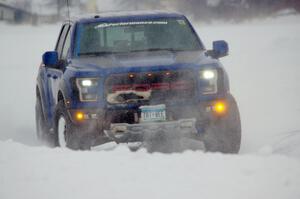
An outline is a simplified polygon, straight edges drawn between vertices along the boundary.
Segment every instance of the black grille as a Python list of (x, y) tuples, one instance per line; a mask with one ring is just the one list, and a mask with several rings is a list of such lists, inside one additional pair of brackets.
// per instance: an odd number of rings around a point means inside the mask
[(151, 72), (137, 73), (115, 74), (110, 76), (106, 79), (105, 86), (105, 94), (108, 102), (113, 103), (127, 103), (141, 101), (158, 101), (179, 100), (183, 100), (192, 98), (195, 94), (195, 90), (196, 82), (194, 74), (190, 71), (184, 70), (179, 71), (169, 71)]

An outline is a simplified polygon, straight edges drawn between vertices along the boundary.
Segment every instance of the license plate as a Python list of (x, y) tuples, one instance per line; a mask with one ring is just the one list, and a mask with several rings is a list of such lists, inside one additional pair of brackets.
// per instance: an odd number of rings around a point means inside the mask
[(166, 106), (163, 104), (159, 105), (149, 106), (141, 106), (140, 108), (141, 112), (141, 116), (140, 121), (143, 122), (152, 122), (165, 121), (166, 119)]

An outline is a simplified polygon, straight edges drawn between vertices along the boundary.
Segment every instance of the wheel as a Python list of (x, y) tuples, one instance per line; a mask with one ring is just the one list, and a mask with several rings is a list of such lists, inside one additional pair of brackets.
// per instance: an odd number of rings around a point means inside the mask
[(227, 98), (228, 106), (228, 110), (227, 114), (211, 122), (207, 128), (204, 134), (203, 140), (205, 145), (206, 150), (211, 152), (234, 153), (238, 153), (240, 149), (241, 139), (241, 127), (240, 116), (237, 104), (233, 96), (229, 95)]
[(39, 96), (37, 96), (36, 100), (35, 113), (36, 131), (37, 138), (41, 141), (50, 146), (52, 146), (54, 145), (53, 138), (51, 135), (47, 126), (46, 120), (43, 112), (41, 100)]
[(70, 119), (64, 104), (64, 101), (60, 100), (62, 101), (59, 101), (56, 107), (55, 116), (55, 122), (54, 131), (56, 138), (56, 146), (58, 146), (64, 148), (69, 148), (75, 150), (88, 150), (90, 149), (90, 145), (82, 138), (81, 139), (78, 135), (80, 134), (80, 129), (75, 126)]
[(35, 113), (36, 129), (36, 134), (38, 139), (41, 140), (43, 139), (44, 135), (45, 134), (46, 134), (47, 127), (46, 129), (45, 124), (45, 120), (44, 115), (42, 109), (41, 101), (39, 97), (38, 96), (36, 100)]
[(63, 148), (66, 148), (67, 147), (67, 143), (66, 139), (67, 141), (66, 132), (66, 120), (64, 116), (60, 116), (60, 118), (58, 120), (58, 145)]

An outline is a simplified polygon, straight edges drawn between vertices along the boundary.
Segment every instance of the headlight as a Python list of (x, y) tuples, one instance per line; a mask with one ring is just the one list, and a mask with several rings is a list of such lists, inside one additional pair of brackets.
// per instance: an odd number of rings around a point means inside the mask
[(79, 91), (79, 95), (80, 101), (97, 101), (98, 95), (98, 83), (99, 79), (97, 78), (77, 78), (76, 80), (76, 84)]
[(218, 71), (215, 69), (207, 69), (199, 72), (200, 82), (201, 93), (204, 94), (213, 94), (217, 93), (218, 89)]

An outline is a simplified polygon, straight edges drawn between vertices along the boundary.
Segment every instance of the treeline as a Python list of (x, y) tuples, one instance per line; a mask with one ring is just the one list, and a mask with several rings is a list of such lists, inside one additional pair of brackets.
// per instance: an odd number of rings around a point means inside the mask
[[(212, 20), (241, 21), (253, 18), (273, 16), (279, 15), (300, 13), (300, 0), (109, 0), (111, 1), (105, 0), (106, 3), (109, 2), (111, 10), (148, 10), (150, 9), (178, 11), (196, 20), (208, 22)], [(33, 8), (34, 6), (38, 8), (46, 8), (48, 15), (38, 9), (37, 16), (38, 14), (40, 22), (54, 22), (59, 21), (67, 16), (67, 0), (40, 0), (38, 4), (30, 0), (22, 0), (32, 13), (36, 13)], [(104, 0), (68, 0), (70, 8), (71, 15), (76, 15), (79, 13), (92, 13), (104, 11), (102, 6), (104, 2)], [(21, 0), (18, 0), (18, 4), (20, 5)]]
[(140, 9), (167, 9), (176, 10), (183, 13), (187, 15), (193, 16), (195, 20), (206, 20), (219, 19), (232, 20), (239, 21), (251, 18), (262, 17), (282, 14), (288, 12), (280, 12), (285, 10), (291, 13), (300, 13), (300, 0), (171, 0), (120, 0), (120, 6), (129, 9), (139, 10)]

